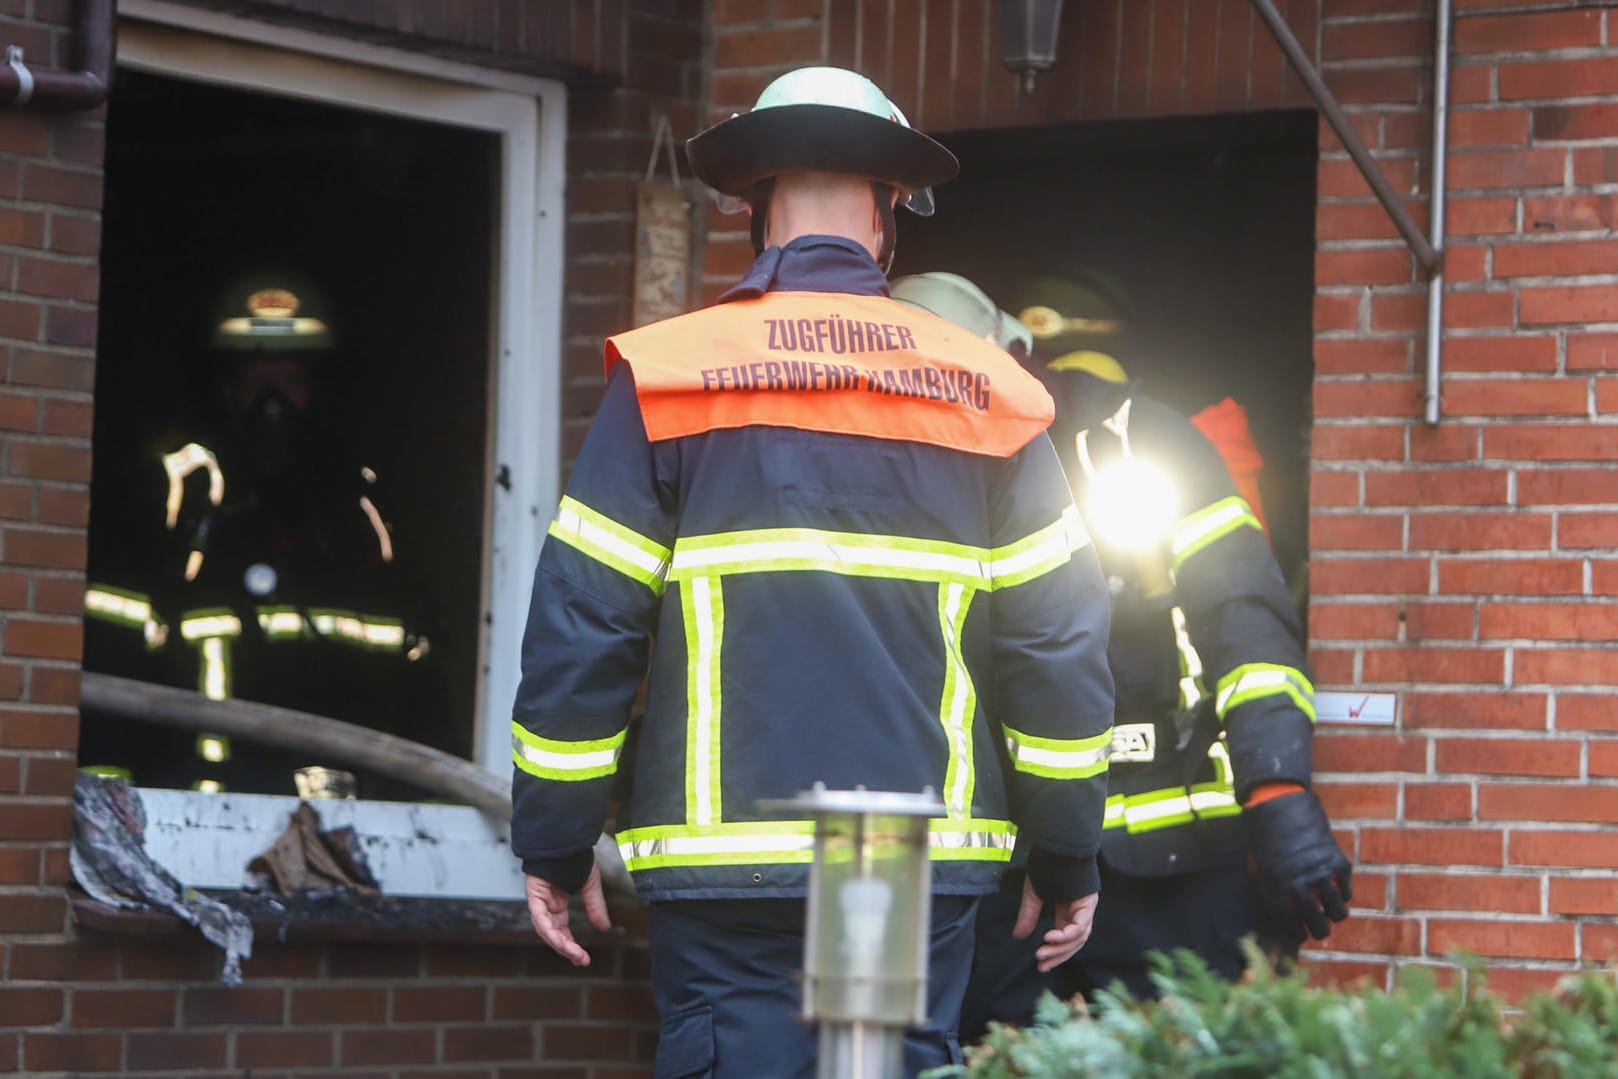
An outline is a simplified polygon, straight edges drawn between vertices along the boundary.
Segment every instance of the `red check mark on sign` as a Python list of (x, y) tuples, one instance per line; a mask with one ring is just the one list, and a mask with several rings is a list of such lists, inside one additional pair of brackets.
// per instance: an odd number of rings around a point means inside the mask
[(1349, 707), (1347, 716), (1351, 719), (1355, 719), (1359, 718), (1369, 703), (1370, 695), (1366, 695), (1357, 707)]

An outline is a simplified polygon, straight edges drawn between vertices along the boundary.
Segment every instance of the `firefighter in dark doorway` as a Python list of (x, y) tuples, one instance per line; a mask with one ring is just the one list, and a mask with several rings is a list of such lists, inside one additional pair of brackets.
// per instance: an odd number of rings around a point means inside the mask
[[(212, 699), (242, 698), (340, 718), (419, 739), (424, 732), (408, 729), (426, 693), (419, 673), (430, 650), (417, 597), (401, 586), (393, 532), (379, 505), (377, 473), (350, 457), (320, 391), (339, 355), (316, 291), (280, 276), (253, 280), (231, 290), (205, 351), (214, 415), (162, 440), (155, 460), (138, 464), (147, 480), (125, 498), (123, 520), (97, 523), (116, 532), (93, 556), (86, 598), (86, 669), (197, 690)], [(236, 747), (224, 735), (193, 734), (93, 714), (86, 717), (80, 758), (83, 765), (127, 774), (140, 785), (293, 794), (299, 768), (326, 763), (256, 745)], [(384, 779), (365, 777), (362, 794), (404, 794)]]
[[(1014, 883), (980, 907), (976, 958), (962, 1018), (962, 1040), (977, 1040), (990, 1020), (1027, 1024), (1044, 989), (1065, 997), (1121, 982), (1138, 997), (1153, 996), (1147, 952), (1189, 948), (1225, 977), (1238, 978), (1247, 963), (1240, 942), (1251, 935), (1275, 958), (1293, 957), (1307, 935), (1323, 939), (1347, 912), (1351, 869), (1309, 784), (1314, 710), (1297, 617), (1260, 523), (1214, 446), (1185, 417), (1147, 396), (1125, 372), (1129, 324), (1100, 290), (1071, 281), (1037, 280), (1018, 291), (1021, 330), (1002, 331), (998, 343), (1015, 353), (1031, 338), (1027, 364), (1045, 381), (1058, 405), (1052, 432), (1108, 579), (1114, 603), (1108, 655), (1117, 687), (1117, 712), (1101, 858), (1102, 894), (1092, 938), (1074, 959), (1042, 977), (1024, 945), (1006, 931), (1018, 908)], [(973, 293), (952, 303), (929, 296), (931, 310), (983, 332), (979, 311), (991, 302), (967, 282)], [(893, 292), (901, 301), (927, 291), (901, 278)]]

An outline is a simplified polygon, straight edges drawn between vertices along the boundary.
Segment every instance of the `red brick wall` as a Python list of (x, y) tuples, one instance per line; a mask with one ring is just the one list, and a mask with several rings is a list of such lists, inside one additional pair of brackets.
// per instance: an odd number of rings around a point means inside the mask
[[(1578, 961), (1609, 959), (1618, 947), (1618, 850), (1604, 834), (1618, 818), (1618, 696), (1618, 608), (1613, 602), (1611, 548), (1618, 544), (1617, 490), (1607, 335), (1588, 326), (1618, 317), (1612, 301), (1618, 253), (1609, 236), (1618, 122), (1601, 96), (1618, 92), (1618, 27), (1612, 9), (1542, 1), (1510, 14), (1478, 0), (1457, 3), (1448, 178), (1449, 278), (1442, 425), (1430, 429), (1416, 420), (1422, 388), (1425, 282), (1334, 140), (1324, 142), (1319, 183), (1311, 628), (1321, 682), (1401, 692), (1402, 726), (1394, 733), (1342, 732), (1320, 738), (1317, 765), (1338, 821), (1362, 868), (1358, 918), (1333, 940), (1348, 969), (1383, 969), (1387, 955), (1438, 958), (1457, 948), (1490, 957), (1495, 983), (1514, 989), (1547, 983)], [(1386, 165), (1424, 223), (1429, 185), (1431, 4), (1330, 1), (1324, 28), (1326, 65), (1364, 71), (1367, 91), (1354, 102), (1356, 123)]]
[(0, 985), (0, 1074), (107, 1076), (133, 1073), (276, 1077), (293, 1074), (361, 1079), (645, 1079), (655, 1047), (656, 1024), (646, 985), (645, 949), (633, 945), (595, 949), (595, 965), (581, 975), (537, 943), (489, 945), (386, 943), (317, 944), (260, 942), (240, 988), (215, 983), (220, 954), (191, 936), (140, 940), (82, 934), (76, 942), (13, 939), (7, 947), (8, 975)]
[[(66, 881), (77, 726), (78, 667), (87, 517), (101, 191), (101, 114), (53, 118), (0, 112), (0, 352), (4, 357), (4, 385), (0, 389), (0, 964), (20, 942), (59, 940), (67, 926)], [(13, 16), (0, 19), (4, 42), (22, 44), (30, 61), (59, 63), (66, 46), (55, 4), (40, 22)], [(0, 1034), (0, 1068), (8, 1059), (7, 1039)], [(0, 10), (17, 11), (26, 5), (11, 2)]]
[[(568, 162), (568, 212), (563, 392), (565, 461), (573, 460), (604, 389), (602, 369), (604, 337), (630, 326), (636, 185), (644, 176), (652, 144), (652, 125), (658, 113), (667, 117), (680, 150), (682, 177), (690, 179), (683, 157), (683, 141), (698, 129), (704, 88), (704, 6), (696, 0), (635, 0), (625, 13), (625, 82), (615, 86), (581, 85), (570, 90)], [(699, 235), (704, 210), (698, 203), (691, 214)], [(667, 178), (667, 160), (660, 155), (657, 176)]]
[[(1618, 817), (1618, 559), (1617, 426), (1618, 370), (1618, 245), (1610, 238), (1618, 180), (1618, 10), (1569, 0), (1457, 0), (1449, 188), (1450, 253), (1443, 425), (1431, 430), (1419, 423), (1425, 281), (1338, 142), (1323, 123), (1318, 181), (1311, 634), (1319, 686), (1398, 692), (1397, 729), (1333, 728), (1318, 737), (1317, 775), (1344, 842), (1359, 863), (1355, 916), (1312, 961), (1323, 976), (1389, 975), (1396, 963), (1439, 962), (1456, 948), (1488, 956), (1497, 985), (1516, 992), (1618, 949), (1618, 843), (1605, 834)], [(854, 66), (875, 78), (923, 129), (942, 130), (1308, 106), (1308, 98), (1245, 0), (1067, 0), (1057, 66), (1024, 98), (998, 64), (998, 36), (988, 0), (725, 0), (715, 6), (711, 120), (747, 106), (765, 82), (794, 65), (828, 62)], [(1279, 6), (1421, 223), (1426, 222), (1433, 26), (1431, 0), (1293, 0)], [(742, 222), (710, 213), (704, 291), (712, 296), (752, 258)]]

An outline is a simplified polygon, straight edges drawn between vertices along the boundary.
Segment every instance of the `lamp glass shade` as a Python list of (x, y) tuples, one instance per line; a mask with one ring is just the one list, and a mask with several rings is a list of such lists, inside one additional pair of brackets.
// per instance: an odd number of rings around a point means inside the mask
[(998, 0), (998, 10), (1003, 65), (1010, 71), (1021, 73), (1048, 71), (1055, 61), (1063, 0)]
[(854, 1020), (896, 1025), (915, 1025), (925, 1021), (931, 881), (928, 860), (928, 820), (919, 816), (832, 812), (818, 820), (806, 939), (805, 1013), (817, 1019)]

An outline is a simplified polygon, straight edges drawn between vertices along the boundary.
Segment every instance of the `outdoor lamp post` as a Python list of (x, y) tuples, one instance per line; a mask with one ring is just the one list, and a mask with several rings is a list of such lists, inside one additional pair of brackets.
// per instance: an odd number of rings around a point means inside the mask
[(1003, 63), (1006, 68), (1021, 75), (1023, 92), (1032, 92), (1038, 73), (1049, 69), (1054, 65), (1063, 0), (997, 0)]
[(764, 801), (760, 807), (810, 815), (816, 823), (806, 918), (803, 1017), (820, 1025), (817, 1075), (823, 1079), (885, 1079), (902, 1075), (903, 1030), (926, 1022), (931, 879), (928, 861), (928, 819), (945, 814), (945, 807), (930, 789), (919, 794), (866, 791), (830, 791), (820, 784), (794, 799)]

